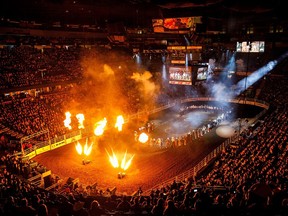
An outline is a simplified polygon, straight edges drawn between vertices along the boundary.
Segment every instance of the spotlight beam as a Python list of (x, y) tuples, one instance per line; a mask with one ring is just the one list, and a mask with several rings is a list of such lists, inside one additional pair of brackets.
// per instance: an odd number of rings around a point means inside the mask
[[(261, 68), (252, 73), (250, 76), (243, 79), (238, 82), (237, 85), (235, 93), (236, 96), (240, 94), (247, 89), (256, 82), (264, 76), (273, 69), (274, 69), (276, 65), (286, 58), (288, 56), (288, 52), (287, 52), (281, 56), (276, 60), (271, 61), (267, 64)], [(247, 82), (246, 84), (245, 86), (245, 82)], [(244, 79), (248, 78), (247, 79), (247, 80)]]
[[(236, 96), (241, 94), (241, 93), (247, 89), (264, 76), (274, 68), (277, 64), (278, 63), (277, 60), (273, 60), (275, 61), (271, 61), (266, 65), (252, 73), (251, 75), (241, 80), (237, 83), (236, 90), (235, 92)], [(246, 82), (246, 86), (245, 84)], [(246, 79), (248, 80), (245, 80)]]

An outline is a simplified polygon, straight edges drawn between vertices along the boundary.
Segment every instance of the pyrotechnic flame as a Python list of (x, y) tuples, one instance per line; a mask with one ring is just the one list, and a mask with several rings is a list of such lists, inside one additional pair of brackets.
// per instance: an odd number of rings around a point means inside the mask
[(93, 143), (90, 143), (92, 144), (88, 147), (87, 141), (84, 147), (84, 153), (86, 156), (90, 155), (90, 154), (92, 150)]
[(76, 150), (79, 155), (83, 154), (82, 153), (82, 147), (80, 143), (78, 141), (76, 146), (75, 144), (75, 146)]
[[(130, 166), (135, 155), (133, 155), (127, 162), (127, 149), (126, 151), (123, 158), (121, 162), (121, 166), (120, 166), (123, 171), (126, 171)], [(111, 164), (114, 168), (119, 168), (119, 163), (117, 157), (114, 152), (112, 148), (111, 151), (112, 149), (112, 155), (110, 155), (106, 149), (105, 149), (109, 158), (109, 160)]]
[(122, 131), (122, 126), (124, 123), (124, 119), (122, 115), (118, 115), (120, 116), (117, 116), (117, 120), (115, 126), (117, 129), (118, 127), (118, 131)]
[(94, 130), (94, 134), (97, 136), (99, 136), (103, 134), (104, 132), (104, 128), (105, 128), (107, 123), (107, 119), (105, 117), (104, 119), (100, 121), (95, 124), (96, 126), (96, 128)]
[(82, 145), (78, 142), (77, 141), (77, 145), (75, 145), (76, 150), (79, 155), (82, 155), (82, 153), (87, 156), (91, 154), (93, 143), (91, 143), (88, 147), (88, 139), (86, 139), (86, 142), (84, 146), (84, 152), (83, 149)]
[(122, 160), (121, 164), (121, 168), (124, 169), (126, 161), (127, 149)]
[(130, 166), (132, 162), (132, 158), (133, 159), (135, 155), (134, 155), (125, 163), (123, 164), (125, 164), (123, 168), (122, 166), (122, 168), (125, 172)]
[(128, 169), (132, 162), (133, 156), (134, 158), (134, 154), (128, 161), (126, 161), (127, 151), (126, 151), (121, 163), (121, 167), (124, 171)]
[(146, 143), (147, 142), (149, 138), (147, 134), (143, 132), (139, 135), (139, 140), (138, 138), (139, 142), (144, 143)]
[(84, 127), (83, 123), (85, 119), (84, 116), (85, 115), (80, 113), (76, 115), (76, 117), (78, 120), (78, 129), (83, 129)]
[(119, 166), (118, 160), (112, 148), (112, 156), (110, 155), (106, 149), (105, 149), (108, 155), (109, 159), (109, 160), (111, 164), (114, 168), (118, 168)]
[(71, 125), (70, 127), (71, 121), (71, 114), (69, 111), (65, 113), (66, 119), (64, 121), (64, 126), (70, 129), (72, 129)]

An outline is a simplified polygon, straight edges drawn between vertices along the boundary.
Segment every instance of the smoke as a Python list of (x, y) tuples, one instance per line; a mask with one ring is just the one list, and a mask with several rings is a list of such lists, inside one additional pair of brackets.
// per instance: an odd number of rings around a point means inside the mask
[(84, 78), (92, 79), (89, 81), (105, 82), (114, 76), (114, 72), (111, 67), (107, 64), (100, 62), (96, 59), (91, 57), (86, 57), (88, 58), (84, 58), (81, 63), (83, 68), (84, 68)]
[(140, 73), (137, 66), (129, 54), (117, 51), (105, 50), (98, 51), (93, 49), (94, 50), (86, 50), (81, 53), (80, 65), (83, 70), (83, 77), (78, 84), (74, 86), (71, 91), (73, 98), (69, 103), (65, 105), (65, 109), (77, 113), (83, 113), (85, 116), (86, 124), (93, 124), (104, 118), (107, 118), (107, 125), (111, 124), (114, 127), (117, 115), (127, 116), (141, 110), (145, 106), (146, 109), (154, 105), (155, 98), (157, 97), (158, 87), (153, 81), (153, 76), (148, 70)]
[(106, 51), (86, 50), (81, 53), (80, 64), (83, 71), (83, 79), (71, 90), (74, 97), (72, 102), (68, 105), (67, 110), (77, 110), (77, 112), (84, 114), (88, 124), (92, 124), (106, 117), (109, 123), (114, 124), (117, 116), (120, 115), (125, 115), (127, 112), (129, 101), (122, 89), (125, 73), (119, 69), (119, 65), (126, 65), (126, 59), (122, 53), (116, 53), (109, 51), (109, 55)]
[(233, 93), (232, 93), (230, 88), (231, 84), (231, 80), (228, 77), (229, 70), (230, 71), (235, 71), (235, 53), (229, 60), (227, 65), (224, 68), (220, 75), (220, 79), (215, 83), (211, 83), (208, 85), (206, 85), (207, 88), (211, 95), (219, 101), (228, 100), (232, 98), (233, 97)]
[(151, 80), (153, 76), (152, 75), (149, 71), (144, 71), (144, 73), (141, 73), (137, 72), (132, 74), (131, 79), (135, 80), (135, 82), (139, 84), (139, 89), (143, 100), (147, 103), (154, 103), (157, 95), (158, 95), (159, 91), (159, 86), (157, 85)]
[(212, 72), (215, 70), (216, 64), (216, 59), (212, 59), (210, 58), (208, 62), (208, 74), (214, 73)]
[(192, 127), (194, 128), (198, 128), (202, 125), (205, 120), (206, 122), (209, 117), (207, 113), (201, 112), (192, 112), (187, 115), (187, 120), (185, 121), (189, 121)]
[(221, 80), (224, 81), (226, 80), (229, 84), (231, 81), (232, 80), (227, 80), (229, 73), (229, 72), (233, 71), (234, 73), (236, 69), (235, 54), (236, 54), (235, 52), (229, 60), (228, 63), (224, 68), (221, 74)]
[(232, 91), (223, 83), (215, 83), (212, 87), (212, 89), (211, 89), (213, 97), (218, 101), (225, 101), (233, 98), (233, 96), (234, 96)]
[(229, 77), (229, 72), (234, 71), (235, 71), (235, 54), (233, 54), (226, 65), (221, 73), (219, 78), (217, 82), (210, 82), (205, 85), (205, 86), (212, 97), (216, 99), (216, 101), (220, 102), (221, 107), (225, 107), (229, 110), (233, 109), (230, 106), (229, 100), (234, 98), (234, 96), (235, 96), (231, 87), (232, 83), (232, 79), (230, 78)]

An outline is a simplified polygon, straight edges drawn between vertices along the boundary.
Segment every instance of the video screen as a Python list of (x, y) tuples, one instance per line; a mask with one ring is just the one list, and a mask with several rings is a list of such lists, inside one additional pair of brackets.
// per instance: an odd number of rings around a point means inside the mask
[(202, 22), (202, 17), (200, 16), (196, 17), (180, 17), (174, 18), (156, 19), (152, 19), (152, 23), (154, 31), (155, 32), (170, 32), (171, 29), (173, 31), (178, 30), (184, 30), (195, 29), (196, 24), (201, 24)]
[(236, 51), (239, 52), (248, 52), (246, 53), (250, 52), (254, 53), (263, 52), (265, 51), (265, 42), (263, 41), (256, 41), (248, 42), (250, 41), (246, 41), (242, 42), (237, 42), (236, 45)]
[(209, 73), (209, 63), (193, 63), (191, 64), (192, 68), (192, 74), (194, 81), (199, 81), (208, 79)]
[(191, 28), (194, 22), (194, 21), (192, 17), (184, 17), (186, 18), (180, 17), (182, 18), (178, 17), (180, 18), (168, 18), (164, 19), (164, 28), (171, 29), (184, 29)]
[(206, 80), (208, 76), (208, 66), (204, 66), (206, 67), (198, 67), (197, 72), (197, 78), (195, 79), (200, 80)]
[(171, 66), (169, 69), (169, 84), (186, 85), (192, 85), (192, 78), (191, 67), (189, 66)]

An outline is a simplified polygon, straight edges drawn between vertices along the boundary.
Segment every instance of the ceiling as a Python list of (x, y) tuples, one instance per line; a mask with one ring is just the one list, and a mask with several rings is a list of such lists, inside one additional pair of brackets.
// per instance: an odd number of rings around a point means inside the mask
[(52, 22), (59, 21), (69, 23), (80, 23), (95, 24), (107, 22), (124, 22), (128, 25), (132, 25), (145, 26), (151, 24), (151, 19), (156, 18), (185, 17), (190, 16), (202, 16), (208, 19), (218, 19), (222, 20), (239, 19), (244, 20), (270, 19), (281, 20), (286, 19), (286, 9), (284, 6), (284, 0), (265, 1), (255, 0), (165, 0), (77, 0), (0, 0), (0, 17), (3, 19), (31, 20), (43, 22)]

